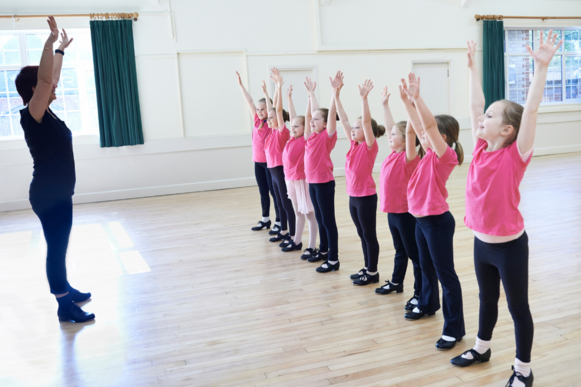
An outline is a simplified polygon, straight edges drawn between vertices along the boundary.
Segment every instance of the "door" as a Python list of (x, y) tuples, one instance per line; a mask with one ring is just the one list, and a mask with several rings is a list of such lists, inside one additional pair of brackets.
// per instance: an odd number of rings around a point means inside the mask
[[(283, 107), (288, 112), (288, 99), (287, 95), (289, 85), (293, 85), (293, 102), (297, 115), (305, 115), (306, 105), (307, 107), (308, 95), (304, 83), (307, 76), (311, 78), (315, 81), (317, 81), (315, 72), (313, 68), (295, 69), (286, 69), (279, 67), (279, 71), (285, 81), (282, 87)], [(275, 86), (271, 79), (270, 82), (270, 95), (274, 97)], [(314, 92), (318, 95), (318, 89)], [(317, 83), (317, 89), (320, 87)]]
[(446, 114), (450, 114), (449, 103), (449, 62), (435, 63), (413, 63), (413, 71), (420, 79), (420, 91), (423, 99), (433, 115)]

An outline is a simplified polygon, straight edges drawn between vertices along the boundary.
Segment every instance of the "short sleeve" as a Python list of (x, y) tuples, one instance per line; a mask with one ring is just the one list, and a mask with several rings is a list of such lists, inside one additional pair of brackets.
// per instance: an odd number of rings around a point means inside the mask
[(327, 148), (330, 152), (334, 148), (337, 141), (337, 131), (335, 130), (333, 134), (330, 137), (327, 133)]
[(528, 165), (530, 162), (532, 157), (533, 149), (533, 148), (523, 154), (521, 154), (518, 148), (517, 141), (514, 141), (513, 143), (509, 145), (508, 150), (510, 154), (512, 159), (516, 162), (518, 162), (521, 164)]
[(448, 146), (446, 151), (445, 152), (442, 156), (442, 157), (436, 159), (442, 164), (447, 164), (454, 165), (454, 166), (458, 164), (457, 155), (455, 151), (450, 147)]
[(483, 148), (487, 147), (487, 143), (485, 140), (478, 138), (477, 142), (474, 147), (472, 154), (473, 155), (482, 150), (483, 150)]
[(257, 114), (255, 112), (254, 119), (254, 127), (258, 127), (260, 122), (260, 120)]

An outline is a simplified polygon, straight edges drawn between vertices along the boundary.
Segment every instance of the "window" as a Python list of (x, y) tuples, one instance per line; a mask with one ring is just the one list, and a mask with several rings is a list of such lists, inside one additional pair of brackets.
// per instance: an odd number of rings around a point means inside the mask
[[(542, 103), (547, 104), (581, 103), (581, 29), (573, 27), (561, 29), (552, 29), (557, 35), (557, 40), (563, 40), (563, 44), (553, 58), (549, 66)], [(505, 65), (506, 93), (507, 99), (520, 104), (525, 104), (534, 71), (534, 64), (525, 47), (529, 44), (534, 50), (538, 45), (541, 32), (546, 39), (549, 31), (547, 28), (537, 29), (524, 29), (520, 28), (505, 28)]]
[[(85, 28), (75, 30), (67, 30), (68, 36), (75, 39), (67, 49), (64, 57), (61, 75), (56, 92), (57, 99), (51, 105), (51, 109), (64, 121), (74, 134), (98, 134), (98, 121), (91, 41), (90, 31)], [(22, 100), (17, 92), (14, 81), (21, 68), (28, 65), (38, 65), (43, 48), (48, 35), (45, 31), (0, 31), (0, 139), (23, 138), (23, 133), (20, 123), (20, 111), (23, 107)], [(55, 50), (59, 44), (54, 45)]]

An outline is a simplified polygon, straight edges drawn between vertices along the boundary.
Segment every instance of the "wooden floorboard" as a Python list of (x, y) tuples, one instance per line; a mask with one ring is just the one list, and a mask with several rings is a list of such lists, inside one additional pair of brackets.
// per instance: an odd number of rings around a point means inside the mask
[[(283, 253), (262, 233), (248, 230), (260, 217), (257, 187), (78, 205), (74, 206), (74, 224), (68, 256), (70, 284), (93, 293), (93, 299), (83, 307), (98, 316), (94, 324), (58, 323), (55, 301), (48, 291), (44, 269), (45, 246), (39, 222), (31, 210), (0, 213), (0, 292), (2, 296), (0, 362), (0, 386), (318, 386), (339, 385), (343, 387), (386, 386), (505, 386), (515, 354), (514, 329), (503, 292), (499, 305), (499, 319), (493, 337), (491, 362), (462, 369), (451, 366), (448, 360), (473, 346), (478, 322), (478, 290), (472, 260), (473, 234), (463, 224), (465, 187), (468, 165), (455, 169), (448, 183), (450, 208), (456, 220), (455, 265), (462, 285), (467, 336), (450, 352), (438, 352), (434, 346), (443, 326), (442, 313), (415, 322), (405, 321), (403, 306), (413, 293), (413, 273), (408, 269), (404, 293), (381, 296), (374, 293), (375, 286), (354, 287), (348, 277), (363, 265), (360, 242), (349, 214), (344, 178), (337, 178), (335, 206), (339, 232), (340, 271), (323, 275), (315, 272), (316, 265), (299, 260), (300, 252)], [(534, 157), (521, 186), (521, 207), (530, 241), (530, 303), (535, 325), (532, 365), (536, 386), (581, 386), (581, 370), (576, 362), (581, 346), (581, 290), (578, 284), (581, 273), (581, 153)], [(385, 213), (377, 213), (381, 283), (391, 277), (394, 253)]]

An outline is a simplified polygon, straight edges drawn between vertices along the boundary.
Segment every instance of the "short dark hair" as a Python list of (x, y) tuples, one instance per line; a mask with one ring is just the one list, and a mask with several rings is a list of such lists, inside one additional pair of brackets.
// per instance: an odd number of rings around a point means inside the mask
[(25, 106), (29, 103), (34, 93), (32, 88), (37, 86), (38, 80), (38, 72), (39, 66), (27, 66), (22, 68), (15, 80), (16, 89), (21, 97)]

